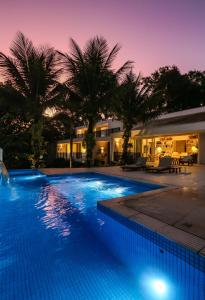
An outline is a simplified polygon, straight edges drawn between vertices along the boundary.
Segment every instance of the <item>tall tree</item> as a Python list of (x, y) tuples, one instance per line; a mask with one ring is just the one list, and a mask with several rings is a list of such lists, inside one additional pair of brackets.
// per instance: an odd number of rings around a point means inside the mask
[(79, 104), (78, 108), (84, 122), (88, 128), (86, 133), (85, 140), (87, 155), (87, 162), (88, 166), (91, 166), (93, 162), (93, 149), (95, 145), (94, 127), (97, 121), (101, 119), (103, 114), (107, 114), (110, 110), (111, 101), (114, 92), (116, 88), (118, 79), (130, 68), (132, 62), (128, 61), (116, 71), (113, 70), (113, 63), (120, 49), (119, 45), (117, 43), (110, 52), (107, 41), (101, 37), (95, 37), (87, 42), (86, 47), (82, 50), (76, 42), (71, 38), (71, 54), (67, 53), (65, 54), (60, 53), (64, 67), (67, 72), (67, 84), (73, 96), (78, 99)]
[(149, 87), (143, 85), (141, 75), (135, 76), (131, 71), (125, 78), (122, 82), (119, 89), (119, 93), (116, 98), (114, 107), (115, 113), (119, 120), (123, 121), (123, 126), (124, 130), (123, 135), (123, 144), (122, 163), (128, 163), (128, 152), (129, 140), (131, 136), (131, 131), (134, 125), (141, 123), (146, 123), (151, 119), (157, 116), (160, 112), (158, 105), (158, 96), (153, 94), (151, 96), (149, 92)]
[[(35, 47), (31, 40), (27, 39), (21, 32), (19, 32), (10, 49), (12, 56), (8, 56), (0, 52), (0, 69), (4, 79), (10, 83), (9, 92), (4, 89), (1, 94), (5, 100), (15, 104), (20, 112), (21, 116), (24, 116), (30, 126), (31, 140), (31, 146), (35, 161), (38, 163), (41, 154), (43, 142), (42, 134), (43, 128), (44, 113), (47, 107), (54, 106), (57, 102), (60, 96), (58, 86), (58, 80), (61, 70), (58, 66), (57, 52), (53, 48), (43, 47)], [(3, 96), (7, 93), (6, 97)]]
[(175, 66), (166, 66), (160, 68), (148, 77), (144, 79), (147, 86), (149, 86), (153, 93), (159, 92), (160, 99), (162, 106), (163, 104), (164, 111), (169, 112), (177, 111), (191, 108), (200, 106), (201, 103), (204, 103), (203, 96), (203, 87), (204, 85), (202, 73), (194, 72), (190, 72), (187, 74), (181, 74), (180, 70)]
[(19, 163), (21, 160), (22, 167), (30, 167), (30, 164), (28, 160), (29, 154), (31, 154), (29, 144), (30, 146), (30, 136), (28, 133), (30, 126), (29, 122), (21, 112), (21, 101), (14, 92), (13, 94), (13, 89), (8, 81), (7, 83), (0, 85), (0, 145), (4, 150), (4, 160), (9, 168), (15, 168), (21, 167)]
[(61, 96), (62, 94), (61, 100), (58, 104), (58, 110), (55, 115), (52, 119), (52, 121), (54, 120), (61, 124), (64, 128), (64, 129), (67, 134), (70, 141), (70, 159), (69, 157), (70, 168), (72, 168), (73, 162), (73, 140), (75, 136), (75, 127), (79, 126), (82, 122), (82, 121), (79, 108), (80, 100), (76, 95), (72, 93), (72, 91), (67, 84), (62, 84), (61, 87)]
[(194, 93), (194, 95), (193, 99), (195, 100), (193, 104), (194, 104), (193, 108), (194, 106), (205, 105), (205, 71), (200, 71), (194, 70), (196, 71), (190, 71), (187, 73), (187, 77), (188, 77), (192, 85), (192, 93)]

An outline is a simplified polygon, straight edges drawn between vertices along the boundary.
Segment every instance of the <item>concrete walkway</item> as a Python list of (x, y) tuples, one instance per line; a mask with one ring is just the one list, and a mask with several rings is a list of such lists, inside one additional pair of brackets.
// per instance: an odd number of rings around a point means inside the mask
[(120, 167), (106, 167), (86, 169), (87, 168), (71, 169), (43, 169), (44, 174), (49, 174), (81, 172), (96, 172), (130, 178), (140, 181), (144, 181), (154, 183), (165, 185), (167, 187), (160, 190), (148, 192), (141, 194), (106, 201), (102, 201), (101, 204), (106, 206), (118, 213), (139, 223), (189, 248), (201, 254), (205, 255), (205, 166), (202, 166), (184, 167), (181, 174), (172, 174), (167, 173), (161, 174), (152, 174), (141, 171), (132, 171), (130, 172), (122, 171)]

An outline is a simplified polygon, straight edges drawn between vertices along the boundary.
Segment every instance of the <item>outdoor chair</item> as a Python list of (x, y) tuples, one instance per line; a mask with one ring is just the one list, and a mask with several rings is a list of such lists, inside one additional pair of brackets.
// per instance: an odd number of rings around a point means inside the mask
[(172, 167), (172, 157), (170, 156), (165, 156), (162, 158), (160, 158), (159, 165), (156, 167), (152, 166), (148, 167), (146, 167), (146, 171), (155, 172), (159, 173), (165, 171), (170, 171), (170, 170)]
[(181, 165), (188, 164), (188, 166), (193, 165), (193, 157), (190, 155), (180, 158), (179, 163)]
[(125, 172), (125, 170), (128, 171), (134, 171), (142, 169), (145, 169), (146, 167), (147, 157), (139, 157), (136, 162), (135, 164), (127, 165), (125, 165), (121, 167), (123, 171), (124, 170)]

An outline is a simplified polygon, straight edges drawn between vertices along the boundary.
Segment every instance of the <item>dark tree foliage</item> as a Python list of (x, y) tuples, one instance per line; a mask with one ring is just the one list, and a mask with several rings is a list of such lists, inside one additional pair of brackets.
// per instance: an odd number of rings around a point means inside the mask
[[(8, 168), (19, 168), (30, 167), (29, 157), (30, 151), (30, 136), (28, 132), (28, 129), (30, 126), (29, 122), (26, 118), (21, 106), (17, 100), (16, 93), (13, 94), (13, 90), (10, 82), (6, 82), (5, 84), (0, 84), (0, 145), (4, 150), (4, 159)], [(8, 100), (11, 99), (11, 101)]]
[[(43, 132), (45, 116), (44, 115), (46, 108), (57, 105), (60, 95), (58, 85), (59, 85), (58, 80), (61, 70), (58, 66), (57, 52), (52, 48), (44, 47), (35, 47), (31, 41), (25, 37), (22, 33), (18, 33), (10, 49), (11, 53), (11, 57), (0, 52), (0, 72), (7, 84), (0, 86), (0, 112), (3, 119), (1, 122), (6, 122), (2, 128), (1, 126), (1, 135), (6, 136), (6, 131), (11, 130), (13, 135), (20, 137), (24, 132), (26, 130), (27, 143), (30, 143), (29, 152), (26, 148), (26, 153), (32, 154), (33, 162), (37, 164), (41, 155), (45, 152), (45, 146), (46, 142), (43, 138)], [(0, 142), (5, 151), (4, 141), (3, 138)], [(9, 126), (11, 116), (15, 117), (14, 118)], [(11, 141), (13, 136), (10, 136)]]
[(205, 104), (205, 96), (204, 92), (205, 90), (205, 86), (204, 73), (198, 71), (190, 72), (187, 74), (181, 74), (180, 70), (175, 66), (165, 66), (153, 73), (148, 77), (144, 79), (145, 84), (150, 87), (153, 93), (157, 91), (164, 111), (171, 112), (197, 107)]
[(193, 87), (193, 93), (192, 97), (197, 99), (197, 106), (201, 106), (205, 105), (205, 71), (189, 71), (186, 75), (190, 81)]
[(115, 72), (113, 68), (113, 63), (120, 49), (119, 45), (117, 43), (110, 52), (106, 39), (100, 37), (95, 37), (87, 42), (86, 47), (82, 50), (76, 42), (71, 38), (71, 54), (60, 54), (62, 58), (64, 68), (67, 72), (67, 87), (72, 95), (79, 104), (78, 108), (84, 122), (88, 127), (85, 139), (87, 158), (87, 165), (90, 166), (93, 162), (93, 149), (95, 145), (95, 139), (93, 130), (96, 123), (98, 121), (111, 110), (112, 104), (112, 98), (117, 86), (119, 78), (130, 68), (132, 62), (128, 61)]
[(157, 93), (149, 93), (149, 87), (144, 85), (140, 74), (136, 77), (131, 71), (121, 83), (118, 93), (116, 96), (115, 101), (113, 107), (115, 114), (123, 123), (123, 138), (124, 142), (123, 144), (122, 163), (127, 163), (129, 158), (128, 153), (129, 140), (131, 136), (131, 131), (134, 125), (147, 122), (152, 119), (156, 117), (160, 112), (158, 108), (159, 97), (158, 97)]

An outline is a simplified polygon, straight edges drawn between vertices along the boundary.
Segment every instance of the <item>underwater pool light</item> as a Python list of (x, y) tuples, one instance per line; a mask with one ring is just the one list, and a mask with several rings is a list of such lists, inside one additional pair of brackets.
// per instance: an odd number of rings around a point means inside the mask
[(166, 286), (165, 282), (164, 282), (161, 280), (153, 280), (153, 287), (155, 291), (156, 292), (161, 295), (165, 294), (166, 290)]
[(147, 298), (145, 299), (154, 300), (167, 300), (174, 299), (171, 297), (171, 293), (172, 289), (171, 289), (169, 280), (164, 276), (161, 274), (159, 274), (159, 278), (156, 273), (155, 275), (152, 271), (152, 274), (145, 274), (145, 275), (141, 277), (141, 283), (143, 287), (145, 294), (147, 294)]

